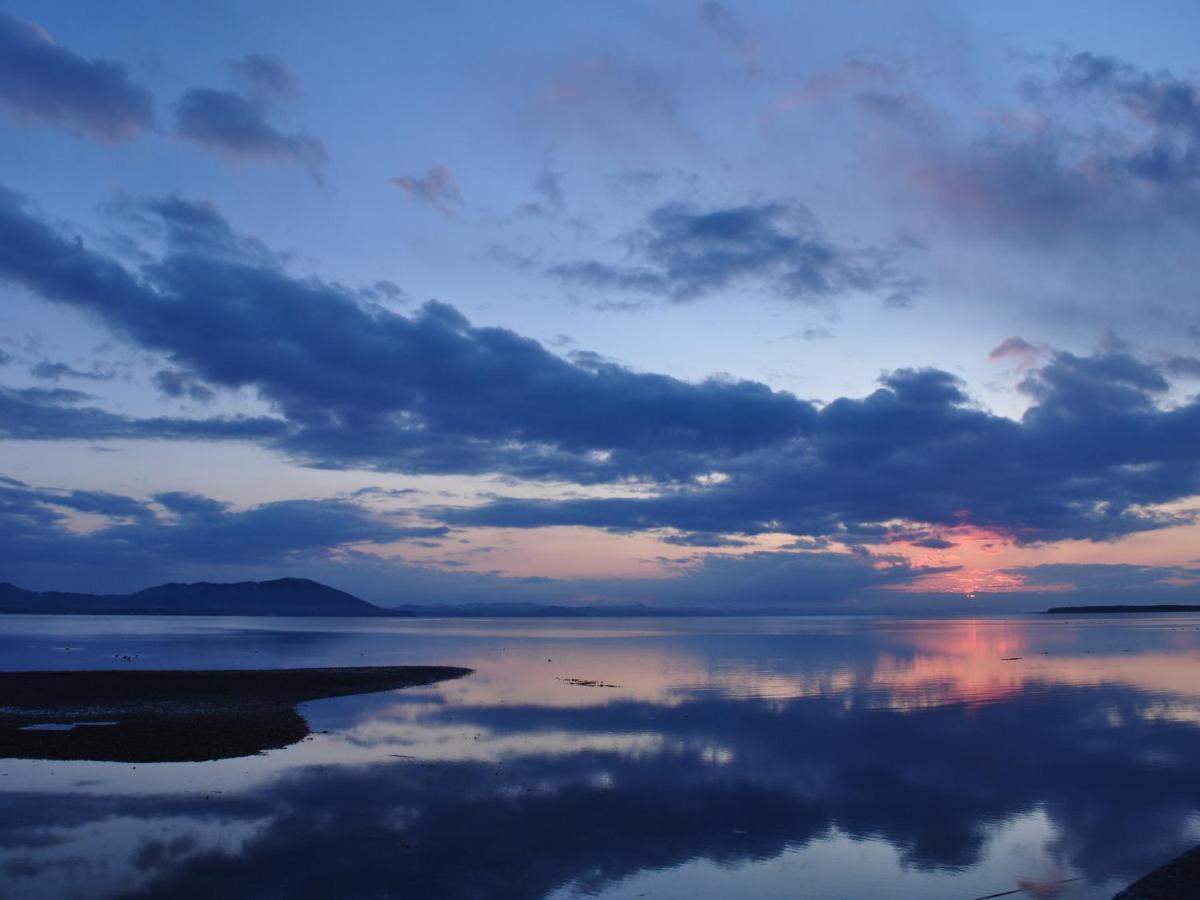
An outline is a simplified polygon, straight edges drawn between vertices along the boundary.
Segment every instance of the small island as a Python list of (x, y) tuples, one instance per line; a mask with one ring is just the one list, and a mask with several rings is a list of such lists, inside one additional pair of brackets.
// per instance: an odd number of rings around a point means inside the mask
[(142, 762), (199, 761), (246, 756), (299, 742), (310, 733), (308, 723), (296, 709), (299, 704), (319, 699), (426, 685), (470, 674), (470, 669), (446, 666), (399, 666), (256, 670), (64, 671), (0, 672), (0, 758)]
[(1041, 614), (1108, 614), (1200, 612), (1200, 605), (1178, 605), (1174, 604), (1134, 605), (1120, 604), (1122, 605), (1090, 605), (1055, 607), (1046, 610)]

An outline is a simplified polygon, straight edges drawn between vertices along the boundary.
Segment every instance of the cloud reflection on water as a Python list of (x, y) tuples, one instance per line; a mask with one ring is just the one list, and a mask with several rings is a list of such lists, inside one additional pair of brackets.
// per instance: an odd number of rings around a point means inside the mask
[[(1200, 756), (1200, 684), (1195, 621), (1157, 620), (1128, 624), (1006, 620), (928, 623), (796, 622), (790, 629), (748, 625), (727, 636), (682, 623), (635, 637), (588, 633), (539, 639), (535, 629), (460, 643), (452, 662), (478, 667), (478, 676), (426, 689), (322, 702), (307, 707), (315, 738), (287, 750), (220, 765), (152, 766), (149, 774), (96, 764), (0, 766), (21, 784), (0, 784), (0, 841), (7, 857), (0, 879), (15, 893), (52, 897), (51, 885), (85, 886), (85, 896), (259, 896), (536, 897), (653, 887), (654, 873), (672, 869), (677, 887), (705, 893), (708, 866), (731, 867), (768, 893), (841, 848), (844, 866), (822, 869), (831, 888), (852, 895), (885, 878), (893, 896), (953, 896), (1017, 887), (1016, 878), (1082, 877), (1063, 897), (1086, 896), (1131, 879), (1200, 838), (1200, 785), (1189, 762)], [(579, 687), (560, 678), (602, 678), (620, 688)], [(242, 836), (236, 841), (213, 839), (213, 829)]]

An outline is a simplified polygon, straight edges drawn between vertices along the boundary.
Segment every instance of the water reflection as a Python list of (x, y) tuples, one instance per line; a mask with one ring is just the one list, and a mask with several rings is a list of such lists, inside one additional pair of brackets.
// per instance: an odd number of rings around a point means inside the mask
[[(1102, 897), (1200, 839), (1200, 783), (1189, 763), (1200, 755), (1200, 621), (1187, 618), (1088, 622), (1044, 620), (941, 621), (785, 620), (568, 623), (384, 623), (333, 633), (328, 623), (207, 623), (181, 638), (195, 667), (206, 640), (240, 647), (247, 661), (270, 667), (301, 644), (333, 662), (439, 662), (472, 666), (477, 675), (429, 688), (320, 701), (304, 709), (316, 734), (296, 747), (238, 760), (149, 766), (0, 760), (0, 896), (315, 897), (776, 896), (972, 897), (1010, 889), (1041, 897)], [(13, 665), (37, 663), (63, 627), (25, 622)], [(73, 638), (103, 655), (129, 638), (119, 622)], [(167, 647), (174, 622), (133, 628)], [(570, 678), (620, 685), (583, 687)]]

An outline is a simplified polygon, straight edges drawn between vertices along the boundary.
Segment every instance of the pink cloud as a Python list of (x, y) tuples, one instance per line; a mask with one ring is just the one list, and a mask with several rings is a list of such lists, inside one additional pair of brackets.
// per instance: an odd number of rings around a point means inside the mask
[(454, 215), (454, 207), (462, 205), (461, 193), (449, 168), (441, 164), (434, 164), (424, 176), (400, 176), (389, 179), (389, 183), (397, 186), (412, 198), (430, 205), (447, 215)]
[(891, 83), (895, 74), (894, 68), (886, 64), (856, 59), (850, 59), (835, 69), (816, 73), (804, 81), (799, 88), (786, 93), (776, 101), (775, 106), (779, 112), (797, 107), (827, 101), (845, 92), (868, 84)]
[(1032, 344), (1020, 337), (1014, 336), (1004, 340), (991, 351), (988, 356), (989, 361), (996, 361), (1004, 359), (1013, 359), (1022, 367), (1034, 363), (1043, 354), (1043, 349)]

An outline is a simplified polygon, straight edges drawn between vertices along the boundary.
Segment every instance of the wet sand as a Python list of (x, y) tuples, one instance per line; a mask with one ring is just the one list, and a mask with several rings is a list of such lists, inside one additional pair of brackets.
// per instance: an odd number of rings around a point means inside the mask
[(0, 672), (0, 758), (142, 762), (197, 761), (244, 756), (293, 744), (311, 733), (308, 724), (295, 707), (306, 701), (425, 685), (470, 674), (471, 670), (457, 667), (405, 666), (262, 670), (217, 670)]

